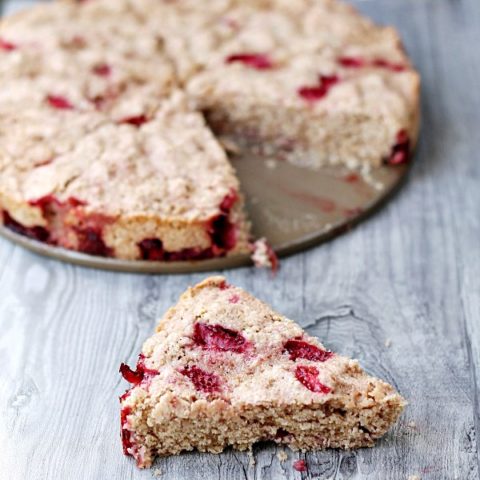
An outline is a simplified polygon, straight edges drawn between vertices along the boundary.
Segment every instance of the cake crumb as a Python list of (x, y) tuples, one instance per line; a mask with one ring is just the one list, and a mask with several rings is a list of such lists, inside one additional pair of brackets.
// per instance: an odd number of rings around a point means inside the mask
[(223, 137), (223, 136), (218, 138), (219, 142), (225, 150), (229, 153), (234, 155), (238, 155), (242, 152), (240, 147), (235, 141), (228, 137)]
[(282, 450), (277, 453), (277, 457), (279, 460), (279, 461), (283, 463), (284, 462), (288, 459), (288, 457), (287, 453), (283, 450)]
[(256, 463), (255, 458), (251, 449), (249, 449), (247, 453), (249, 460), (249, 466), (251, 467), (255, 466)]
[(416, 423), (414, 421), (410, 421), (408, 424), (408, 427), (414, 429), (417, 427)]
[(261, 238), (254, 242), (252, 248), (253, 252), (251, 257), (256, 267), (262, 267), (271, 268), (274, 274), (277, 272), (279, 264), (278, 259), (274, 251), (265, 238)]
[(392, 345), (392, 342), (390, 338), (387, 338), (384, 343), (385, 347), (388, 348)]
[(157, 468), (153, 470), (153, 474), (155, 477), (159, 477), (163, 475), (163, 473), (161, 469), (159, 468)]
[(277, 168), (277, 161), (273, 159), (268, 159), (265, 161), (265, 165), (268, 169), (272, 169), (272, 170)]
[(364, 181), (375, 190), (380, 192), (380, 191), (384, 190), (385, 186), (383, 183), (377, 180), (372, 176), (372, 172), (371, 165), (363, 165), (361, 169), (361, 174)]
[(420, 476), (416, 475), (410, 475), (408, 478), (408, 480), (421, 480)]

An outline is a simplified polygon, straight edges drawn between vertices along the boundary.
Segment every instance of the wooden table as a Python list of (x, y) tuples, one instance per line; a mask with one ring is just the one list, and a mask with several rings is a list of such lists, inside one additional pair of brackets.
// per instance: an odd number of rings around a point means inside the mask
[[(250, 465), (247, 454), (230, 451), (218, 456), (193, 453), (159, 460), (153, 470), (141, 471), (120, 452), (118, 395), (127, 387), (117, 372), (121, 361), (133, 363), (143, 341), (153, 330), (155, 321), (187, 287), (205, 276), (145, 276), (109, 273), (79, 268), (36, 256), (0, 239), (0, 476), (1, 480), (80, 479), (147, 479), (160, 472), (168, 479), (351, 479), (406, 480), (412, 474), (424, 479), (479, 479), (479, 439), (480, 311), (480, 54), (480, 0), (376, 0), (357, 2), (360, 8), (378, 20), (400, 27), (407, 47), (423, 76), (423, 132), (413, 171), (406, 187), (376, 217), (333, 242), (285, 260), (275, 281), (267, 272), (244, 269), (226, 272), (229, 281), (244, 287), (300, 323), (332, 349), (359, 359), (368, 371), (394, 384), (411, 403), (395, 428), (375, 448), (350, 452), (330, 451), (304, 455), (287, 451), (288, 460), (282, 463), (276, 455), (281, 449), (266, 443), (254, 448), (255, 465)], [(305, 457), (309, 473), (294, 472), (291, 462)], [(33, 2), (13, 0), (4, 4), (4, 12)]]

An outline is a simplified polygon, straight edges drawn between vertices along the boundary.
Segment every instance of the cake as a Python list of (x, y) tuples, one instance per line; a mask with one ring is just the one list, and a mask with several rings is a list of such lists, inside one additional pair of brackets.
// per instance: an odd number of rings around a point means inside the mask
[(149, 467), (156, 456), (165, 456), (195, 449), (204, 452), (219, 453), (229, 446), (241, 450), (249, 450), (256, 441), (269, 440), (302, 451), (335, 448), (347, 449), (370, 446), (390, 428), (403, 410), (405, 403), (401, 396), (388, 384), (364, 373), (357, 362), (329, 351), (315, 338), (308, 335), (299, 325), (275, 312), (268, 306), (239, 288), (229, 285), (223, 277), (211, 277), (189, 289), (159, 322), (155, 334), (145, 342), (134, 371), (123, 363), (119, 370), (132, 387), (121, 396), (121, 435), (124, 453), (134, 457), (139, 467)]
[(17, 232), (44, 242), (90, 254), (133, 260), (141, 259), (163, 261), (203, 259), (248, 252), (249, 227), (245, 217), (238, 179), (224, 151), (205, 123), (203, 116), (190, 108), (188, 100), (175, 83), (174, 68), (163, 50), (162, 43), (153, 30), (148, 29), (147, 2), (143, 0), (141, 10), (135, 2), (89, 2), (83, 5), (55, 3), (38, 6), (4, 21), (0, 33), (4, 46), (0, 53), (0, 78), (3, 86), (0, 97), (0, 206), (4, 225)]
[(419, 109), (419, 78), (404, 50), (397, 32), (392, 27), (380, 27), (363, 17), (353, 8), (335, 0), (213, 0), (208, 2), (208, 9), (202, 1), (180, 0), (174, 2), (162, 2), (166, 12), (162, 14), (167, 49), (185, 85), (186, 90), (206, 116), (209, 124), (216, 134), (226, 136), (248, 147), (254, 147), (262, 153), (287, 159), (299, 165), (312, 167), (341, 164), (353, 167), (373, 167), (385, 164), (406, 163), (417, 138)]
[(239, 182), (223, 146), (232, 143), (310, 168), (341, 164), (353, 168), (374, 168), (382, 164), (399, 165), (407, 162), (418, 135), (419, 79), (392, 28), (378, 27), (353, 9), (333, 0), (176, 0), (66, 0), (33, 7), (3, 20), (0, 25), (0, 176), (0, 220), (7, 228), (36, 240), (93, 255), (132, 260), (195, 260), (249, 253), (252, 242)]

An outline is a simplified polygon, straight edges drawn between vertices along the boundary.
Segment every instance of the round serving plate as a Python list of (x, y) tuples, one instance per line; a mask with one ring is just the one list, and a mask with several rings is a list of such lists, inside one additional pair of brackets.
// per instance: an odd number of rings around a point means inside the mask
[[(246, 198), (247, 210), (253, 226), (254, 238), (266, 237), (279, 257), (290, 255), (331, 239), (348, 230), (372, 213), (394, 193), (406, 176), (408, 169), (407, 165), (381, 167), (365, 174), (355, 173), (342, 167), (329, 167), (316, 170), (296, 166), (287, 162), (260, 158), (250, 155), (234, 157), (232, 161), (237, 171)], [(45, 244), (0, 227), (0, 235), (36, 253), (78, 265), (116, 271), (146, 273), (183, 273), (219, 270), (251, 265), (251, 260), (247, 254), (209, 260), (176, 262), (129, 261), (92, 256)]]

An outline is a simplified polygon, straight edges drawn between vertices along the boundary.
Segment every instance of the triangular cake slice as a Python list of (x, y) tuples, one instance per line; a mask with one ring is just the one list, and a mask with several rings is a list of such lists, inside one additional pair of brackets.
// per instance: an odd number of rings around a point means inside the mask
[(294, 322), (273, 311), (270, 307), (241, 289), (228, 284), (223, 277), (211, 277), (187, 291), (159, 322), (156, 334), (145, 342), (135, 372), (123, 363), (120, 372), (133, 386), (121, 398), (121, 428), (124, 453), (134, 457), (139, 467), (149, 467), (156, 455), (164, 456), (195, 449), (205, 452), (219, 453), (229, 445), (242, 451), (250, 448), (256, 441), (271, 440), (298, 450), (316, 450), (330, 447), (349, 448), (372, 446), (375, 440), (383, 435), (397, 419), (405, 404), (401, 396), (388, 384), (364, 373), (357, 362), (331, 352)]

